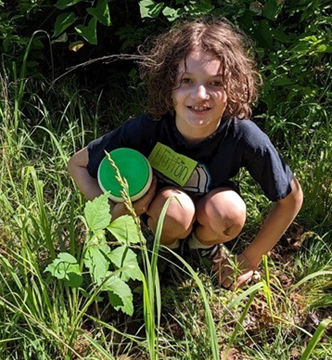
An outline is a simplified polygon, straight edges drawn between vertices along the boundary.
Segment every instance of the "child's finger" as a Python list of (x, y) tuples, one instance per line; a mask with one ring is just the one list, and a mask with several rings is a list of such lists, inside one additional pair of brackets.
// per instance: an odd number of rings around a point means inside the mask
[(225, 278), (227, 279), (220, 279), (222, 280), (218, 283), (222, 286), (228, 289), (232, 289), (232, 286), (233, 282), (230, 277)]
[(251, 271), (246, 272), (242, 275), (238, 277), (234, 283), (232, 284), (231, 289), (232, 290), (237, 289), (235, 288), (240, 288), (242, 287), (249, 282), (253, 275), (253, 271), (249, 270)]
[(233, 282), (232, 278), (233, 272), (228, 262), (229, 261), (224, 261), (223, 263), (215, 264), (217, 266), (213, 268), (217, 275), (218, 284), (226, 288), (229, 288)]
[(140, 215), (146, 212), (148, 207), (150, 203), (153, 199), (155, 195), (157, 187), (157, 179), (158, 178), (154, 177), (149, 190), (148, 191), (144, 196), (135, 202), (133, 204), (135, 211), (138, 215)]

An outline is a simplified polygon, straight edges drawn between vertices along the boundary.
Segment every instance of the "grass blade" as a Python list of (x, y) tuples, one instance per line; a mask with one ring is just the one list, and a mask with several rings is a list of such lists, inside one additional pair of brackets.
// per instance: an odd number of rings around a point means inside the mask
[(308, 281), (314, 278), (319, 276), (332, 275), (332, 271), (325, 270), (327, 271), (318, 271), (307, 276), (302, 279), (298, 282), (292, 286), (292, 289), (294, 289), (298, 287)]
[(229, 351), (238, 333), (242, 327), (242, 324), (246, 316), (255, 297), (258, 290), (257, 290), (253, 292), (252, 292), (248, 301), (243, 312), (240, 317), (236, 324), (236, 325), (229, 341), (227, 345), (226, 351), (224, 352), (223, 356), (223, 360), (227, 360)]
[(332, 320), (330, 319), (324, 319), (319, 325), (316, 330), (308, 345), (305, 351), (301, 357), (300, 360), (308, 360), (313, 351), (323, 334), (325, 330), (330, 323), (332, 323)]
[(214, 326), (214, 321), (208, 299), (202, 282), (195, 271), (193, 269), (182, 257), (170, 249), (167, 248), (187, 269), (197, 284), (201, 293), (203, 300), (205, 312), (206, 324), (208, 328), (210, 339), (210, 343), (212, 354), (212, 360), (220, 360), (219, 353), (219, 349), (218, 342), (215, 325)]

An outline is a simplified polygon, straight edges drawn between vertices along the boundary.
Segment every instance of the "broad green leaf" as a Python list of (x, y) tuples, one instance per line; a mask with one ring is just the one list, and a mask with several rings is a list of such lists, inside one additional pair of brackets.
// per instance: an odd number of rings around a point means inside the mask
[(189, 13), (191, 15), (205, 15), (212, 11), (214, 8), (215, 7), (211, 4), (206, 2), (202, 2), (202, 3), (189, 4), (189, 5), (184, 6), (185, 11)]
[(92, 201), (88, 201), (85, 206), (84, 213), (89, 229), (91, 229), (94, 233), (98, 230), (105, 229), (109, 224), (111, 220), (110, 209), (108, 201), (108, 194), (106, 193), (100, 196)]
[(121, 309), (122, 311), (130, 316), (133, 314), (133, 297), (132, 292), (130, 288), (124, 281), (119, 278), (115, 276), (111, 276), (105, 283), (103, 286), (103, 289), (108, 291), (110, 301), (113, 307), (117, 310)]
[(275, 20), (279, 14), (281, 10), (282, 6), (282, 4), (280, 4), (276, 1), (278, 0), (269, 0), (264, 6), (264, 16), (270, 20)]
[(316, 51), (319, 52), (327, 52), (328, 48), (329, 47), (325, 44), (319, 44), (321, 45), (317, 46)]
[(71, 13), (66, 13), (60, 14), (57, 18), (55, 22), (54, 28), (54, 32), (53, 37), (56, 37), (63, 33), (68, 27), (74, 23), (77, 18), (73, 12), (69, 12)]
[(137, 259), (137, 255), (130, 249), (125, 246), (121, 246), (112, 251), (108, 256), (117, 269), (121, 269), (121, 276), (120, 276), (122, 280), (127, 281), (130, 279), (135, 280), (141, 280), (141, 271), (138, 264)]
[(123, 244), (126, 244), (133, 243), (131, 244), (140, 243), (140, 236), (139, 238), (137, 227), (134, 220), (132, 216), (128, 215), (125, 215), (118, 218), (111, 222), (111, 223), (108, 227), (107, 225), (107, 230), (111, 232), (117, 240)]
[(266, 20), (262, 20), (259, 24), (259, 27), (258, 27), (260, 34), (262, 38), (265, 43), (265, 47), (273, 48), (273, 40), (272, 36), (271, 27), (270, 23)]
[(106, 26), (110, 26), (111, 25), (111, 21), (109, 9), (108, 2), (107, 0), (99, 0), (97, 4), (96, 8), (88, 8), (87, 11), (89, 14), (97, 18), (97, 20), (101, 23)]
[(153, 0), (143, 0), (139, 2), (141, 18), (154, 18), (158, 17), (158, 16), (165, 5), (163, 2), (159, 3), (156, 4)]
[(82, 276), (75, 273), (68, 273), (68, 278), (64, 279), (64, 283), (68, 286), (74, 288), (79, 288), (81, 285), (83, 281), (83, 277)]
[(80, 25), (76, 26), (75, 29), (79, 35), (80, 35), (87, 41), (91, 44), (93, 45), (97, 45), (97, 20), (95, 17), (91, 17), (93, 18), (89, 21), (88, 26)]
[(86, 248), (91, 247), (101, 247), (105, 245), (107, 246), (107, 241), (104, 232), (104, 230), (99, 229), (94, 232), (93, 235), (87, 238), (85, 243), (86, 247)]
[(60, 252), (57, 258), (59, 261), (64, 262), (70, 264), (76, 264), (77, 262), (76, 258), (70, 254), (68, 253), (62, 252), (61, 254)]
[(155, 6), (155, 2), (152, 0), (141, 0), (143, 1), (139, 1), (140, 12), (141, 18), (145, 18), (150, 17), (149, 12), (150, 7), (153, 6), (151, 7)]
[(89, 269), (92, 276), (95, 282), (100, 286), (103, 281), (108, 271), (110, 262), (109, 257), (110, 250), (109, 246), (105, 244), (106, 245), (94, 246), (89, 246), (86, 251), (84, 257), (84, 262), (85, 266)]
[(278, 29), (272, 29), (271, 31), (273, 38), (281, 42), (289, 42), (290, 40), (290, 36), (286, 34), (282, 31)]
[(78, 3), (82, 1), (83, 0), (58, 0), (55, 6), (59, 9), (62, 10), (63, 10)]
[(45, 272), (49, 272), (56, 278), (65, 280), (66, 284), (72, 287), (79, 287), (83, 280), (80, 270), (79, 265), (75, 257), (68, 253), (60, 253), (56, 259), (43, 271)]
[(181, 16), (182, 9), (174, 9), (167, 6), (163, 9), (162, 14), (170, 21), (174, 21)]

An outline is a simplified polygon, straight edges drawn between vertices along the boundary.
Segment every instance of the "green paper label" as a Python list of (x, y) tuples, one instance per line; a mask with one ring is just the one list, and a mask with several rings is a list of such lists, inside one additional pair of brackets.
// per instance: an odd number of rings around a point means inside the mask
[(153, 149), (148, 159), (150, 163), (153, 168), (161, 173), (168, 178), (172, 180), (181, 186), (185, 185), (193, 172), (197, 164), (197, 162), (189, 158), (174, 151), (169, 147), (158, 142)]

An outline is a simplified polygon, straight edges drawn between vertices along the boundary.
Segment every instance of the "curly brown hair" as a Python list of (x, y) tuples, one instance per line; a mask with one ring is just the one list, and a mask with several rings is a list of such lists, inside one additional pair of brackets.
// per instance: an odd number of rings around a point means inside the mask
[(174, 107), (171, 94), (176, 87), (176, 80), (180, 61), (185, 60), (188, 54), (195, 49), (199, 48), (213, 53), (221, 60), (223, 81), (228, 98), (224, 114), (224, 118), (249, 118), (252, 112), (251, 105), (256, 99), (261, 81), (261, 77), (257, 70), (253, 54), (253, 45), (251, 41), (246, 35), (227, 20), (214, 18), (205, 18), (177, 24), (167, 32), (159, 35), (153, 39), (148, 39), (138, 50), (143, 57), (140, 63), (140, 73), (148, 88), (148, 111), (154, 119), (159, 119), (168, 112), (174, 114)]

